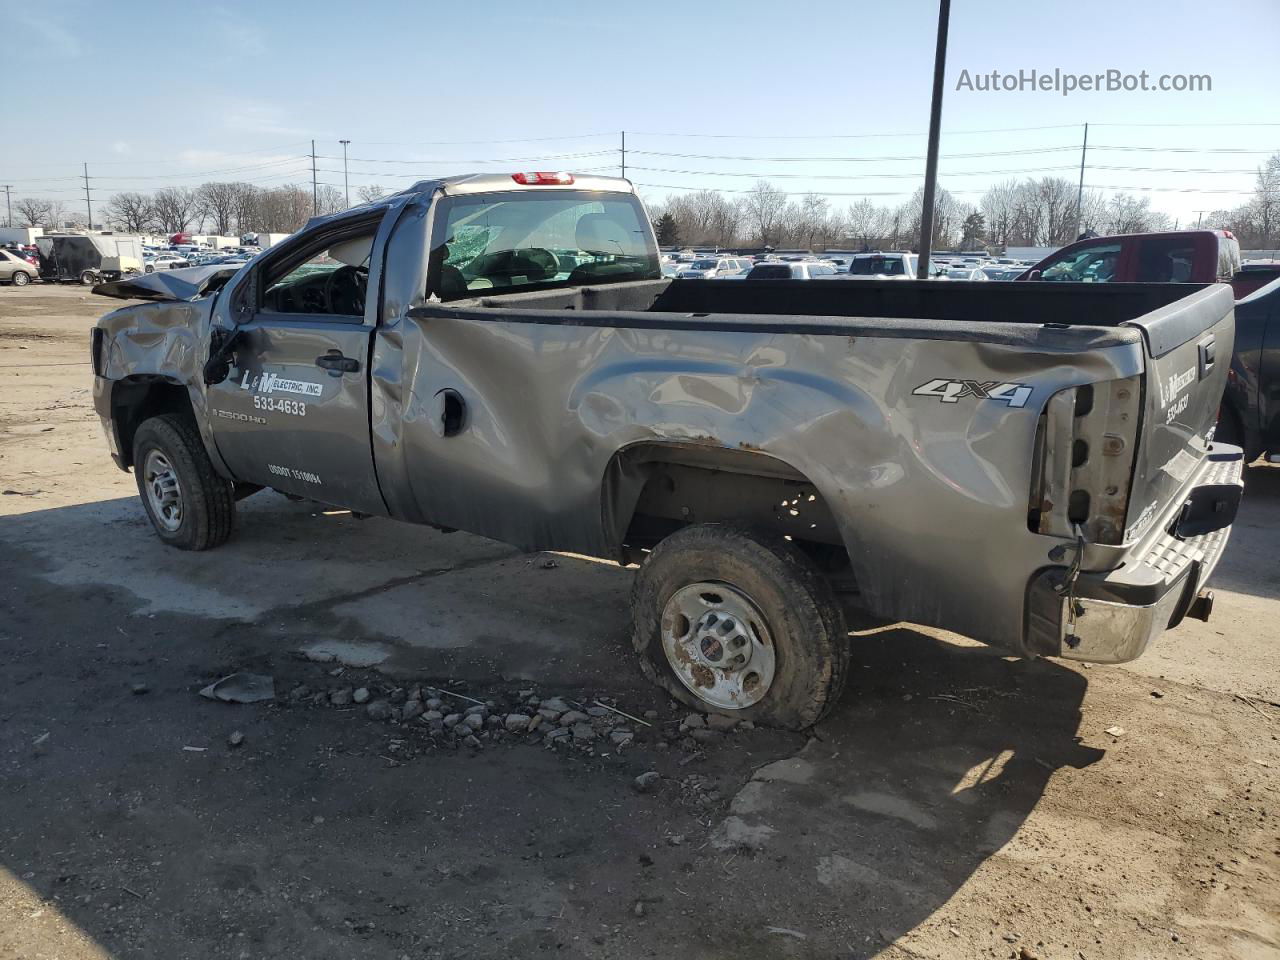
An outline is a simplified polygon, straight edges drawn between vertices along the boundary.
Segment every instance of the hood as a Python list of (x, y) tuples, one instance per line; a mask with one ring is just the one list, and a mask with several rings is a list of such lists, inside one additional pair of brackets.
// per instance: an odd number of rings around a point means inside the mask
[(94, 294), (123, 299), (141, 299), (157, 301), (190, 301), (217, 291), (239, 270), (240, 266), (223, 264), (158, 271), (153, 273), (137, 275), (117, 281), (99, 284), (93, 287)]

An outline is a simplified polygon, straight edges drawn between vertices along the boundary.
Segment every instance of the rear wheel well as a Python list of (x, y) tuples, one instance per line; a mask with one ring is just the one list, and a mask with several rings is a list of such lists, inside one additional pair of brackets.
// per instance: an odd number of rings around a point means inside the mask
[[(758, 451), (693, 444), (648, 443), (630, 447), (616, 455), (605, 488), (615, 491), (613, 525), (623, 556), (635, 559), (677, 530), (698, 523), (729, 523), (783, 536), (812, 558), (834, 581), (851, 580), (849, 557), (836, 521), (814, 484), (784, 461)], [(852, 583), (837, 585), (839, 590), (852, 589)]]
[(149, 418), (165, 414), (173, 414), (184, 417), (194, 422), (194, 415), (187, 389), (175, 381), (161, 377), (139, 376), (115, 382), (111, 400), (112, 420), (123, 467), (132, 467), (134, 438), (138, 427)]

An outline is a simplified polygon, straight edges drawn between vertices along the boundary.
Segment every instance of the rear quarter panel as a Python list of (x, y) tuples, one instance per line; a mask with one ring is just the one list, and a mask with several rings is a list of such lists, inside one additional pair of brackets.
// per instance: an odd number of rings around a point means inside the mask
[[(625, 502), (628, 491), (605, 487), (606, 470), (617, 451), (650, 440), (751, 450), (783, 461), (811, 481), (836, 518), (867, 606), (884, 616), (943, 626), (1007, 647), (1019, 643), (1026, 580), (1057, 541), (1029, 532), (1027, 521), (1031, 458), (1040, 407), (1054, 391), (1085, 382), (1129, 376), (1141, 371), (1141, 342), (1136, 330), (1121, 344), (1083, 351), (1046, 340), (1040, 347), (933, 339), (769, 333), (739, 330), (676, 330), (466, 320), (442, 315), (404, 319), (377, 336), (373, 382), (375, 464), (394, 517), (460, 528), (532, 549), (560, 549), (612, 558), (619, 551), (611, 501)], [(1032, 396), (1022, 408), (975, 398), (950, 402), (912, 392), (938, 377), (1026, 384)], [(464, 397), (467, 413), (461, 433), (445, 438), (435, 427), (435, 395), (447, 387)]]

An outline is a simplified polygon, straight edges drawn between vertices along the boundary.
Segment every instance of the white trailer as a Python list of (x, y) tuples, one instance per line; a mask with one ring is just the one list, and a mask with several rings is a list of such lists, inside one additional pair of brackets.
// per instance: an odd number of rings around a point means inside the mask
[(33, 245), (38, 238), (44, 235), (43, 227), (9, 227), (0, 229), (0, 245), (17, 244), (25, 246)]

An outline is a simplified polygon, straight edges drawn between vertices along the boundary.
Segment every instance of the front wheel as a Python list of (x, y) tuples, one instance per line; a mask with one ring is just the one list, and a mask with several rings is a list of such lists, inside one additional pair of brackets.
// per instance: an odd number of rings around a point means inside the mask
[(143, 422), (136, 431), (133, 448), (134, 471), (141, 499), (157, 535), (167, 544), (186, 550), (205, 550), (220, 545), (228, 539), (233, 529), (235, 506), (233, 484), (215, 472), (195, 426), (185, 417), (169, 414), (151, 418)]
[(79, 282), (83, 285), (92, 285), (96, 283), (98, 279), (98, 276), (96, 272), (92, 270), (83, 270), (79, 276)]
[(22, 286), (28, 284), (30, 281), (30, 276), (24, 271), (19, 270), (15, 272), (12, 278), (13, 285), (18, 286)]
[(682, 702), (704, 711), (794, 729), (813, 726), (835, 705), (844, 683), (850, 654), (848, 633), (842, 612), (829, 583), (809, 558), (783, 537), (723, 524), (702, 524), (683, 528), (657, 545), (639, 570), (632, 590), (633, 642), (645, 674)]

